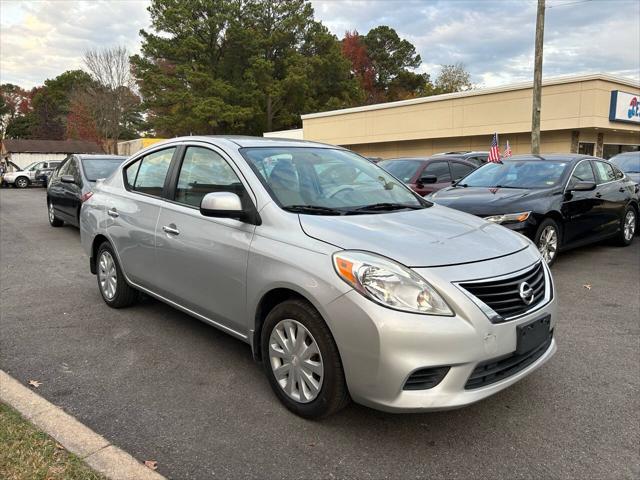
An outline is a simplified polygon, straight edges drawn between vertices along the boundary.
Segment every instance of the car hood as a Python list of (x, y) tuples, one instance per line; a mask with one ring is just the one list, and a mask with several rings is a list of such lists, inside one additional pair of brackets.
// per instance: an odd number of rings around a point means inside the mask
[(428, 199), (438, 204), (480, 216), (507, 213), (515, 213), (521, 210), (520, 206), (543, 197), (549, 197), (553, 194), (551, 189), (539, 189), (533, 190), (527, 189), (474, 187), (449, 187), (435, 193)]
[(387, 212), (389, 213), (346, 216), (327, 216), (299, 215), (303, 231), (309, 236), (344, 249), (349, 249), (369, 251), (388, 257), (410, 267), (432, 267), (475, 262), (512, 254), (527, 247), (530, 243), (526, 238), (503, 227), (485, 221), (477, 217), (444, 207), (436, 205), (432, 207), (419, 210)]

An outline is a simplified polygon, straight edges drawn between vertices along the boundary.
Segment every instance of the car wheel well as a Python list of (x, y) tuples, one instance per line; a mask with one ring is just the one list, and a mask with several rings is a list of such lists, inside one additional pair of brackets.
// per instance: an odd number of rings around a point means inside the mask
[(562, 232), (563, 224), (563, 219), (562, 215), (558, 212), (554, 211), (550, 211), (545, 217), (546, 218), (544, 219), (549, 218), (555, 221), (558, 226), (559, 232), (558, 232), (560, 239), (559, 237), (560, 242), (559, 243), (561, 244), (563, 240), (563, 230)]
[(96, 274), (97, 271), (96, 266), (96, 258), (98, 249), (105, 241), (107, 242), (109, 241), (107, 237), (99, 233), (94, 239), (92, 245), (91, 252), (90, 265), (90, 269), (92, 274)]
[(295, 299), (300, 299), (312, 305), (303, 295), (293, 290), (286, 288), (276, 288), (264, 294), (260, 301), (256, 310), (253, 336), (252, 341), (252, 348), (254, 359), (260, 362), (261, 358), (261, 351), (260, 342), (262, 327), (264, 321), (273, 308), (286, 300)]

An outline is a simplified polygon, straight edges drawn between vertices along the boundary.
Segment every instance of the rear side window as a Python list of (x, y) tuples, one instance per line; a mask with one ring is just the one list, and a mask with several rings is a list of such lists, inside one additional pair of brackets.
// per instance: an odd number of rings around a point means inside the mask
[(616, 178), (612, 166), (606, 163), (598, 161), (592, 162), (594, 163), (596, 174), (598, 181), (597, 183), (600, 184), (616, 180)]
[(185, 154), (179, 174), (175, 197), (175, 201), (192, 206), (199, 207), (203, 198), (207, 193), (223, 191), (232, 191), (240, 195), (243, 189), (241, 182), (229, 164), (217, 153), (209, 149), (201, 147), (188, 147)]
[(124, 171), (127, 187), (132, 190), (154, 196), (161, 196), (163, 191), (165, 181), (173, 155), (177, 148), (173, 147), (151, 153), (147, 155), (126, 167)]
[(451, 174), (450, 174), (448, 162), (444, 161), (440, 161), (434, 162), (428, 164), (423, 171), (421, 176), (423, 177), (427, 175), (436, 175), (437, 179), (436, 183), (448, 182), (451, 181)]
[(454, 180), (460, 179), (464, 177), (468, 174), (475, 169), (473, 166), (457, 162), (450, 162), (451, 175)]
[(614, 165), (613, 168), (616, 180), (619, 180), (624, 178), (624, 173), (616, 167)]

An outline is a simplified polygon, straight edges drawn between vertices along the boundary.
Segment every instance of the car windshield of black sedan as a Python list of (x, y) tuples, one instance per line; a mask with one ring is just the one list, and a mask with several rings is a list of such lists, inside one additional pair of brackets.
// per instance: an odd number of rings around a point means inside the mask
[(507, 188), (538, 189), (553, 187), (559, 183), (569, 163), (562, 161), (553, 161), (533, 160), (531, 161), (505, 161), (501, 163), (488, 163), (476, 170), (460, 181), (458, 185), (465, 187)]
[(345, 150), (309, 147), (261, 147), (240, 149), (242, 154), (267, 188), (272, 196), (283, 209), (293, 212), (320, 215), (334, 215), (376, 213), (393, 210), (425, 208), (431, 204), (420, 199), (404, 185), (381, 168), (363, 157)]
[(387, 160), (377, 163), (380, 166), (405, 183), (408, 183), (415, 175), (422, 162), (418, 160)]
[(98, 179), (106, 178), (110, 176), (125, 159), (126, 158), (113, 158), (106, 157), (100, 158), (82, 159), (82, 165), (88, 181), (94, 182)]

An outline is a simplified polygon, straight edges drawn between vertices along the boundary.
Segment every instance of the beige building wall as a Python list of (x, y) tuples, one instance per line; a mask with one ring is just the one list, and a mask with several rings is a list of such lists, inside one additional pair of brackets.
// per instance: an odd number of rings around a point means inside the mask
[[(530, 152), (530, 137), (532, 90), (530, 83), (499, 88), (478, 90), (307, 115), (302, 116), (304, 139), (347, 146), (368, 156), (388, 158), (409, 155), (427, 155), (438, 152), (458, 150), (488, 150), (493, 132), (499, 133), (501, 150), (508, 139), (515, 154)], [(579, 142), (596, 142), (598, 132), (605, 133), (604, 143), (640, 143), (640, 125), (609, 122), (609, 107), (612, 89), (640, 94), (640, 87), (632, 82), (604, 75), (591, 75), (545, 81), (543, 86), (541, 121), (542, 140), (541, 149), (543, 153), (571, 151), (572, 130), (580, 132)]]

